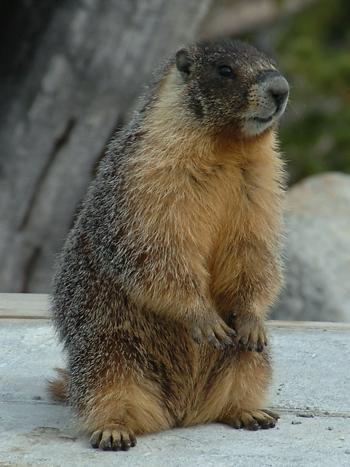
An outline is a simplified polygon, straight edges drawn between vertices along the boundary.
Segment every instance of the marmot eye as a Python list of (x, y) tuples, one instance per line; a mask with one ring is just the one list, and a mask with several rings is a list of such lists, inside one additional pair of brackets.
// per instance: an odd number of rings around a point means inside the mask
[(221, 65), (223, 66), (219, 66), (218, 69), (219, 74), (224, 77), (232, 78), (234, 77), (234, 73), (231, 67), (226, 65)]

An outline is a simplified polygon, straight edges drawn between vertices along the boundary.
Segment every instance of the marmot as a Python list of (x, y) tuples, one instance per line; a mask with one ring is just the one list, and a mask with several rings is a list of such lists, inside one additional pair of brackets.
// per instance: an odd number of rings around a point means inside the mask
[(236, 428), (256, 429), (273, 427), (279, 415), (262, 408), (271, 375), (271, 367), (264, 326), (266, 311), (278, 292), (281, 280), (280, 245), (284, 179), (283, 165), (278, 153), (275, 132), (276, 124), (286, 107), (289, 87), (271, 60), (252, 46), (236, 41), (222, 40), (196, 43), (180, 50), (165, 65), (129, 126), (112, 140), (63, 249), (54, 283), (52, 311), (55, 325), (67, 353), (68, 367), (51, 385), (51, 393), (60, 400), (67, 398), (95, 448), (118, 450), (127, 449), (136, 443), (135, 435), (212, 422), (222, 422)]

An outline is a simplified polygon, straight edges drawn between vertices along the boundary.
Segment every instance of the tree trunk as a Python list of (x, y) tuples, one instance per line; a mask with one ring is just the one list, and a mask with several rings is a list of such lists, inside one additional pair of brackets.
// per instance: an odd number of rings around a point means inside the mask
[[(36, 19), (34, 27), (23, 28), (25, 16), (16, 9), (15, 21), (11, 22), (2, 15), (1, 22), (8, 22), (8, 27), (1, 32), (8, 35), (7, 47), (11, 47), (11, 55), (7, 54), (7, 73), (1, 74), (6, 96), (1, 100), (0, 119), (0, 290), (4, 292), (45, 292), (49, 290), (55, 256), (60, 249), (73, 220), (75, 211), (84, 194), (111, 133), (123, 122), (143, 84), (148, 81), (154, 66), (175, 48), (193, 38), (211, 0), (92, 0), (48, 2), (21, 0), (28, 8), (27, 16), (29, 26)], [(31, 48), (22, 47), (33, 37)], [(20, 51), (22, 55), (17, 63), (13, 58)], [(12, 38), (21, 33), (17, 42)]]

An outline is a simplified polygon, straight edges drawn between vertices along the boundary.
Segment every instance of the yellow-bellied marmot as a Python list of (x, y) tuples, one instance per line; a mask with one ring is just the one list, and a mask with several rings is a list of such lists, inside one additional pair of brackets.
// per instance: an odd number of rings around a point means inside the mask
[(288, 84), (268, 58), (251, 46), (236, 41), (199, 42), (179, 52), (169, 61), (128, 128), (112, 141), (63, 250), (56, 277), (53, 298), (54, 321), (67, 353), (68, 370), (50, 384), (55, 398), (67, 398), (91, 438), (91, 446), (106, 449), (126, 449), (136, 444), (135, 435), (216, 421), (250, 429), (273, 427), (278, 416), (262, 407), (271, 375), (264, 325), (264, 317), (279, 288), (280, 280), (279, 244), (283, 190), (283, 167), (276, 149), (275, 126), (285, 109), (288, 95)]

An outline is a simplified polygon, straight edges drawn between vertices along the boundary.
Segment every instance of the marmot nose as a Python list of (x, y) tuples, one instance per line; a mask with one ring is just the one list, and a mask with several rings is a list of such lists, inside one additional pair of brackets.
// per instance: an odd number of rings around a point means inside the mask
[(269, 79), (267, 83), (266, 91), (271, 95), (276, 104), (279, 110), (285, 102), (288, 96), (289, 92), (289, 85), (287, 81), (284, 77), (280, 76), (274, 76)]

